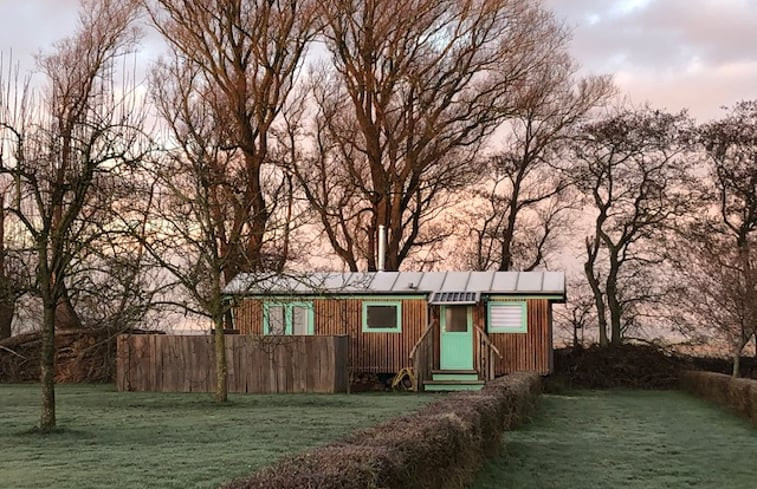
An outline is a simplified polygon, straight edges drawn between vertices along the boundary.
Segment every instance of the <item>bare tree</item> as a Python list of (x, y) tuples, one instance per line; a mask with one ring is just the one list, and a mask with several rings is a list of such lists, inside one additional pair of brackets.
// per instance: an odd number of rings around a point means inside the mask
[(517, 111), (512, 93), (527, 79), (529, 73), (551, 58), (551, 53), (562, 48), (566, 33), (537, 3), (526, 0), (449, 0), (369, 1), (341, 0), (323, 3), (320, 10), (324, 25), (324, 37), (332, 62), (314, 76), (313, 99), (317, 107), (313, 158), (296, 168), (298, 177), (334, 251), (352, 271), (364, 266), (376, 270), (376, 234), (379, 224), (389, 229), (386, 262), (387, 269), (396, 270), (413, 250), (437, 242), (442, 236), (424, 232), (428, 224), (446, 207), (455, 190), (467, 185), (476, 173), (475, 155), (496, 126)]
[(557, 330), (569, 335), (572, 340), (573, 347), (581, 348), (584, 344), (585, 338), (585, 331), (597, 322), (596, 313), (592, 291), (585, 280), (585, 277), (569, 277), (568, 282), (568, 295), (570, 299), (565, 305), (555, 307), (555, 325)]
[(514, 269), (530, 271), (544, 263), (556, 233), (565, 222), (573, 200), (567, 192), (571, 185), (572, 177), (560, 168), (568, 143), (592, 111), (604, 104), (613, 93), (613, 87), (609, 77), (593, 77), (575, 80), (575, 68), (567, 52), (555, 52), (549, 63), (536, 67), (518, 96), (519, 111), (509, 122), (509, 136), (504, 139), (503, 150), (489, 158), (490, 177), (485, 180), (486, 189), (479, 193), (485, 205), (477, 206), (477, 215), (471, 230), (475, 238), (475, 248), (472, 258), (475, 269), (485, 270), (494, 268), (501, 271)]
[(37, 104), (30, 92), (18, 94), (25, 102), (15, 112), (1, 111), (11, 116), (0, 122), (4, 147), (0, 173), (9, 175), (14, 181), (15, 196), (7, 211), (22, 225), (33, 241), (38, 260), (36, 280), (44, 311), (43, 318), (41, 364), (42, 402), (40, 429), (48, 433), (56, 428), (54, 379), (55, 330), (60, 304), (67, 301), (66, 278), (80, 252), (89, 243), (86, 231), (92, 225), (88, 218), (97, 211), (88, 207), (97, 181), (102, 175), (114, 173), (140, 159), (140, 120), (135, 120), (134, 106), (117, 96), (112, 77), (115, 61), (134, 47), (139, 33), (132, 25), (135, 18), (135, 2), (127, 0), (83, 1), (76, 34), (57, 43), (53, 54), (39, 57), (38, 64), (48, 83), (47, 91)]
[[(213, 165), (213, 193), (222, 207), (216, 221), (220, 251), (226, 263), (223, 272), (224, 280), (228, 282), (241, 271), (256, 271), (266, 268), (264, 253), (269, 221), (279, 186), (265, 183), (274, 169), (270, 152), (277, 146), (277, 123), (295, 85), (306, 47), (314, 35), (315, 17), (313, 3), (309, 0), (296, 0), (289, 2), (272, 2), (257, 0), (214, 0), (206, 3), (186, 0), (149, 0), (145, 2), (154, 24), (172, 49), (172, 58), (191, 74), (176, 79), (186, 85), (179, 88), (184, 96), (194, 99), (201, 96), (209, 111), (205, 115), (215, 120), (217, 144), (229, 154), (216, 163), (207, 160), (206, 165)], [(176, 109), (162, 115), (170, 122), (178, 117)]]
[[(221, 402), (227, 400), (224, 318), (229, 325), (229, 305), (223, 301), (222, 290), (238, 273), (245, 271), (281, 270), (290, 252), (290, 223), (293, 218), (292, 178), (284, 170), (288, 135), (282, 113), (292, 98), (304, 51), (315, 32), (315, 15), (312, 1), (273, 2), (252, 0), (215, 0), (207, 3), (183, 0), (158, 0), (145, 2), (154, 24), (171, 47), (171, 59), (160, 64), (153, 73), (152, 94), (159, 111), (170, 130), (170, 140), (175, 144), (157, 169), (158, 192), (157, 209), (163, 228), (156, 241), (146, 243), (152, 256), (178, 281), (197, 307), (196, 311), (211, 318), (215, 329), (216, 379), (216, 399)], [(283, 212), (286, 221), (282, 229), (278, 217)]]
[(636, 314), (647, 304), (652, 304), (665, 295), (661, 281), (654, 279), (656, 267), (661, 268), (666, 256), (665, 232), (675, 225), (675, 218), (684, 214), (690, 201), (684, 186), (687, 179), (687, 152), (691, 135), (691, 122), (685, 114), (669, 114), (647, 108), (633, 110), (621, 110), (583, 127), (582, 134), (574, 143), (572, 156), (579, 187), (595, 214), (593, 234), (586, 238), (584, 272), (592, 290), (598, 319), (600, 345), (608, 345), (607, 327), (610, 326), (612, 344), (618, 344), (622, 341), (624, 330), (634, 325)]
[[(732, 240), (714, 230), (712, 219), (706, 222), (692, 225), (682, 234), (678, 248), (682, 255), (676, 276), (686, 286), (675, 296), (678, 319), (685, 334), (707, 335), (711, 344), (713, 339), (724, 340), (729, 347), (733, 362), (733, 376), (739, 376), (740, 358), (746, 346), (754, 334), (754, 289), (749, 290), (749, 285), (754, 283), (754, 269), (743, 269), (743, 255), (739, 254)], [(748, 258), (751, 263), (755, 263), (755, 247), (751, 245)]]
[(152, 200), (141, 191), (152, 182), (145, 160), (144, 164), (123, 166), (118, 171), (100, 175), (93, 184), (92, 195), (87, 204), (88, 245), (82, 248), (71, 267), (67, 280), (70, 297), (84, 328), (104, 330), (109, 338), (135, 327), (143, 325), (148, 315), (157, 309), (158, 296), (164, 292), (165, 282), (145, 251), (142, 239), (152, 227), (150, 208), (154, 205)]
[(5, 198), (4, 194), (0, 196), (0, 340), (7, 338), (11, 336), (11, 328), (14, 316), (19, 287), (14, 283), (15, 281), (10, 270), (5, 234), (5, 207), (4, 202)]
[(700, 192), (703, 198), (696, 217), (685, 232), (681, 248), (688, 251), (687, 260), (678, 268), (688, 286), (684, 299), (686, 314), (692, 321), (727, 339), (732, 349), (734, 377), (739, 375), (739, 361), (745, 347), (757, 332), (757, 100), (738, 103), (724, 119), (700, 126), (699, 134), (707, 155), (708, 178), (701, 179)]

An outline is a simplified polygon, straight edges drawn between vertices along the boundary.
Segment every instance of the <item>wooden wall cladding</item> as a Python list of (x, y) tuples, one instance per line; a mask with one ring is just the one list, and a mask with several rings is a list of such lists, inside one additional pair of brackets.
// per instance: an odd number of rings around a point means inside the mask
[[(536, 372), (543, 375), (549, 374), (551, 370), (552, 341), (551, 306), (547, 299), (527, 299), (527, 310), (528, 320), (526, 333), (489, 333), (489, 337), (502, 355), (503, 359), (496, 359), (496, 376), (520, 371)], [(476, 308), (474, 319), (483, 329), (485, 322), (486, 306), (482, 304)], [(519, 301), (515, 297), (512, 301)]]
[[(388, 373), (396, 372), (409, 365), (409, 354), (428, 324), (427, 304), (424, 298), (414, 299), (400, 298), (402, 313), (402, 333), (362, 332), (362, 298), (318, 298), (314, 299), (298, 298), (298, 300), (309, 300), (313, 302), (315, 335), (349, 335), (350, 367), (355, 371), (361, 372)], [(235, 310), (236, 326), (242, 334), (262, 335), (263, 314), (262, 300), (252, 298), (243, 300)], [(398, 302), (390, 297), (381, 297), (365, 299), (371, 302)]]
[[(429, 321), (427, 304), (424, 298), (402, 300), (402, 333), (362, 333), (362, 298), (319, 298), (313, 300), (316, 335), (349, 335), (350, 367), (357, 372), (396, 372), (409, 365), (408, 355), (423, 333)], [(548, 299), (526, 299), (528, 320), (527, 333), (489, 333), (489, 337), (502, 355), (503, 359), (496, 358), (496, 374), (501, 375), (521, 371), (530, 371), (545, 375), (552, 371), (552, 329), (551, 306)], [(242, 334), (262, 335), (262, 301), (258, 299), (244, 299), (236, 310), (237, 327)], [(486, 325), (486, 305), (481, 303), (474, 307), (474, 322), (483, 330)], [(437, 369), (439, 364), (438, 351), (434, 351), (433, 366)], [(393, 301), (390, 297), (365, 299), (372, 301)], [(439, 330), (434, 331), (434, 344), (439, 345)], [(523, 301), (515, 297), (503, 301)], [(438, 316), (436, 306), (433, 313)]]
[[(286, 393), (309, 392), (322, 393), (347, 392), (349, 381), (348, 358), (349, 339), (345, 336), (279, 336), (227, 335), (225, 339), (228, 368), (228, 391), (240, 393)], [(117, 338), (117, 390), (122, 391), (184, 392), (213, 392), (215, 387), (214, 338), (210, 336), (137, 335), (122, 335)]]

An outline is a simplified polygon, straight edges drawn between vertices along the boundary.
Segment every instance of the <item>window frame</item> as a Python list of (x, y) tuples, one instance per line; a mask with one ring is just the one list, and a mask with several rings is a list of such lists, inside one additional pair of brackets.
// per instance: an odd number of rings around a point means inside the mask
[[(402, 333), (402, 301), (377, 301), (362, 301), (361, 328), (363, 333)], [(396, 309), (396, 327), (392, 328), (372, 328), (368, 327), (367, 315), (368, 308), (374, 306), (394, 306)]]
[[(314, 311), (312, 301), (283, 301), (267, 300), (263, 302), (263, 335), (267, 336), (293, 336), (294, 325), (293, 322), (294, 320), (293, 307), (304, 307), (307, 311), (307, 336), (311, 336), (315, 334), (314, 329)], [(269, 320), (269, 307), (284, 307), (284, 334), (278, 335), (271, 332)]]
[[(487, 323), (487, 332), (496, 334), (505, 333), (528, 333), (528, 316), (527, 301), (488, 301), (486, 315)], [(492, 323), (492, 316), (491, 318), (492, 307), (519, 307), (521, 311), (521, 325), (518, 327), (510, 327), (494, 326)]]

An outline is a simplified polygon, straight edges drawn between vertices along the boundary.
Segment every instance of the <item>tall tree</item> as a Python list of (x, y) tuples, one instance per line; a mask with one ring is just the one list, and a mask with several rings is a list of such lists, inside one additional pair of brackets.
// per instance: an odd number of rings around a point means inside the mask
[[(258, 271), (266, 268), (264, 246), (268, 237), (272, 206), (277, 204), (279, 185), (267, 183), (275, 169), (270, 153), (279, 145), (277, 126), (281, 121), (281, 115), (295, 87), (305, 50), (315, 31), (314, 1), (306, 0), (275, 2), (260, 0), (214, 0), (207, 2), (184, 0), (145, 0), (145, 4), (155, 26), (170, 46), (177, 73), (192, 74), (175, 79), (184, 86), (176, 87), (191, 103), (202, 97), (206, 117), (213, 118), (216, 130), (215, 142), (226, 154), (217, 161), (205, 161), (214, 177), (208, 182), (217, 204), (214, 217), (220, 256), (224, 259), (223, 280), (228, 282), (241, 271)], [(180, 108), (171, 108), (159, 101), (165, 119), (172, 123), (197, 123), (190, 118), (179, 119)], [(187, 126), (181, 138), (191, 137), (192, 126)]]
[(2, 138), (7, 149), (0, 163), (0, 174), (8, 174), (14, 182), (15, 196), (7, 211), (21, 224), (32, 239), (38, 260), (36, 280), (43, 308), (41, 367), (42, 398), (40, 429), (45, 433), (56, 428), (54, 376), (55, 332), (59, 306), (67, 297), (66, 281), (72, 266), (88, 241), (86, 231), (92, 223), (88, 219), (97, 211), (87, 207), (94, 194), (93, 190), (103, 175), (117, 173), (122, 167), (140, 159), (140, 120), (133, 120), (139, 113), (131, 103), (117, 95), (113, 74), (117, 59), (132, 50), (138, 38), (138, 31), (133, 25), (136, 14), (136, 2), (128, 0), (90, 0), (82, 2), (77, 33), (57, 43), (53, 52), (38, 59), (39, 69), (47, 80), (47, 89), (37, 103), (30, 92), (17, 95), (26, 102), (15, 111), (1, 111), (11, 116), (0, 122)]
[(488, 135), (505, 119), (517, 111), (512, 93), (526, 80), (530, 72), (550, 60), (553, 52), (562, 49), (566, 33), (549, 14), (531, 0), (339, 0), (320, 4), (325, 43), (332, 58), (314, 79), (313, 98), (317, 107), (314, 156), (295, 170), (310, 203), (320, 220), (332, 248), (351, 270), (376, 269), (378, 225), (387, 227), (386, 268), (395, 271), (413, 250), (440, 239), (423, 230), (445, 206), (451, 192), (469, 183), (476, 171), (475, 156)]
[(703, 196), (703, 204), (693, 222), (686, 231), (682, 249), (689, 250), (690, 263), (683, 263), (680, 268), (687, 280), (689, 297), (697, 299), (687, 301), (687, 312), (696, 322), (725, 337), (731, 345), (733, 360), (733, 376), (739, 376), (739, 361), (745, 347), (757, 333), (757, 101), (744, 101), (733, 107), (728, 115), (722, 119), (699, 127), (699, 134), (707, 156), (706, 162), (709, 175), (699, 187)]
[(586, 258), (584, 272), (592, 291), (598, 318), (600, 345), (608, 345), (608, 324), (610, 328), (610, 341), (614, 344), (621, 343), (625, 330), (634, 324), (634, 313), (659, 299), (666, 291), (657, 288), (663, 282), (654, 280), (654, 267), (660, 268), (665, 261), (665, 232), (676, 225), (675, 218), (684, 214), (691, 202), (683, 184), (687, 181), (687, 155), (693, 127), (685, 113), (670, 114), (647, 108), (634, 110), (623, 109), (584, 126), (572, 149), (572, 156), (579, 187), (594, 213), (593, 234), (585, 239)]
[(572, 183), (572, 177), (560, 168), (568, 143), (593, 110), (603, 105), (613, 93), (613, 86), (609, 77), (591, 77), (577, 80), (574, 75), (575, 67), (567, 52), (556, 52), (549, 63), (536, 67), (518, 93), (518, 111), (508, 123), (509, 131), (502, 141), (503, 149), (489, 158), (488, 165), (490, 176), (482, 182), (485, 188), (478, 193), (485, 204), (476, 206), (472, 231), (475, 247), (471, 257), (472, 265), (479, 270), (496, 269), (502, 271), (514, 269), (528, 271), (544, 264), (551, 245), (571, 206), (572, 199), (566, 194)]
[(156, 208), (162, 224), (156, 240), (145, 242), (152, 256), (172, 275), (190, 297), (196, 311), (212, 319), (215, 333), (216, 399), (221, 402), (227, 400), (224, 319), (229, 324), (229, 305), (223, 299), (222, 290), (239, 272), (272, 270), (281, 271), (288, 256), (293, 199), (292, 179), (286, 174), (288, 134), (285, 112), (289, 104), (299, 100), (294, 91), (306, 47), (314, 35), (316, 19), (313, 1), (272, 2), (256, 0), (219, 0), (200, 2), (184, 0), (159, 0), (145, 2), (155, 25), (171, 47), (171, 58), (157, 65), (152, 78), (152, 97), (170, 131), (171, 147), (156, 171), (158, 198)]

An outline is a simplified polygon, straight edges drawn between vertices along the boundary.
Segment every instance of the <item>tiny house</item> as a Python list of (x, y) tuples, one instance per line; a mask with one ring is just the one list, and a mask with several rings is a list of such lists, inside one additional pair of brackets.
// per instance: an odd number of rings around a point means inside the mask
[(480, 388), (485, 382), (497, 376), (517, 371), (531, 371), (546, 375), (552, 371), (552, 304), (565, 301), (565, 278), (562, 272), (403, 272), (317, 273), (295, 276), (266, 276), (242, 273), (228, 285), (225, 291), (234, 302), (233, 313), (235, 328), (242, 334), (265, 335), (347, 335), (349, 339), (349, 364), (353, 373), (395, 374), (409, 368), (421, 390), (456, 390)]

